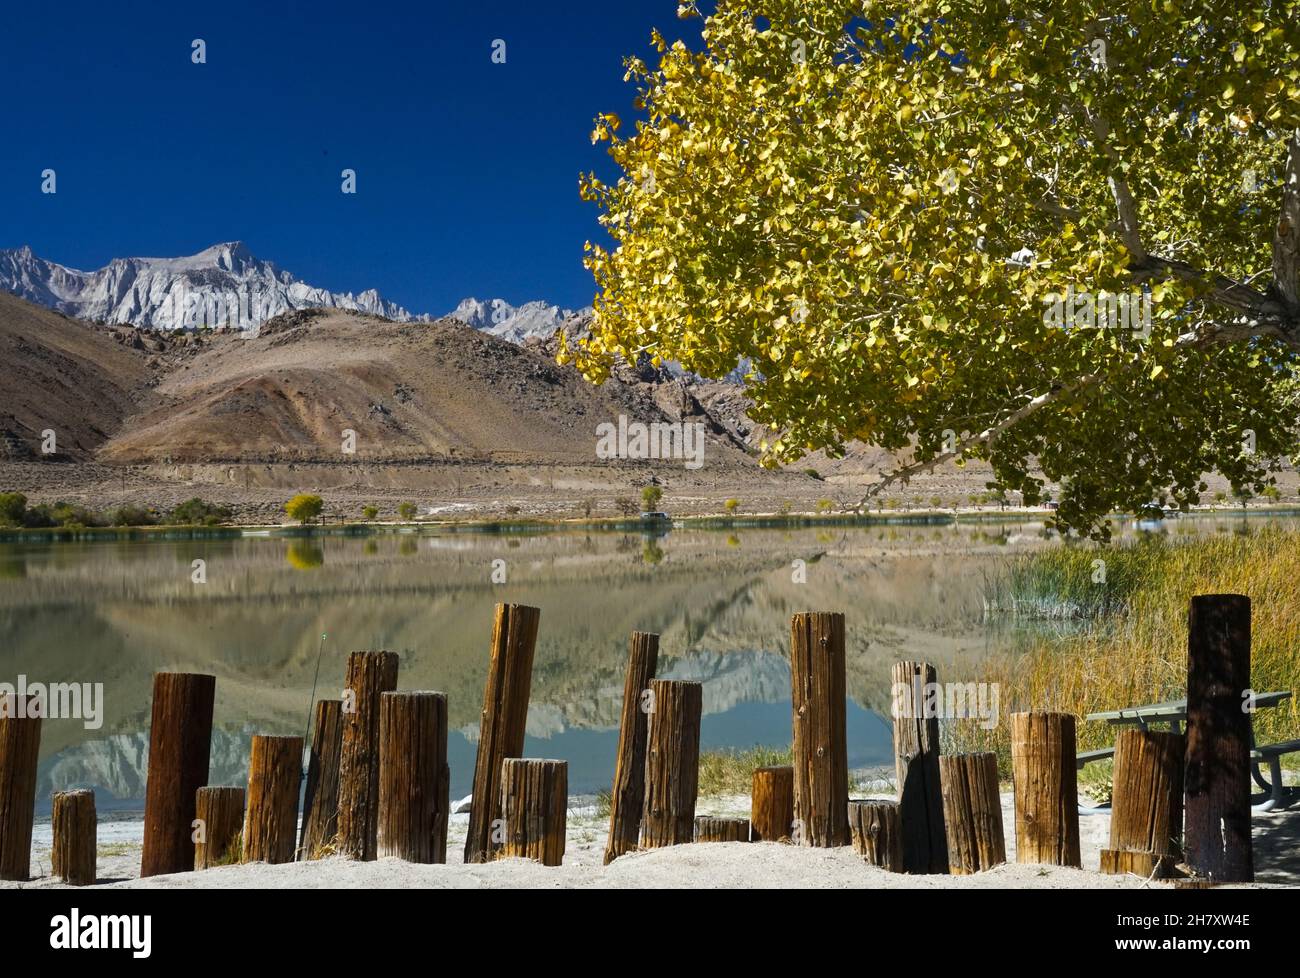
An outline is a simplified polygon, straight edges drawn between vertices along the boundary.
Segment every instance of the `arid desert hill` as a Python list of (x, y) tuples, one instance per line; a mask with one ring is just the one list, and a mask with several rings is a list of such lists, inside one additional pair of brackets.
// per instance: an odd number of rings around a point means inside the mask
[(146, 351), (129, 346), (119, 338), (124, 331), (92, 326), (0, 291), (0, 454), (21, 458), (39, 455), (43, 430), (54, 430), (56, 452), (64, 458), (87, 460), (118, 427), (124, 419), (152, 401), (151, 375)]
[[(450, 321), (401, 323), (341, 310), (288, 312), (268, 322), (255, 338), (219, 333), (198, 350), (188, 349), (157, 383), (155, 406), (131, 418), (100, 452), (99, 460), (110, 463), (332, 461), (398, 462), (438, 458), (452, 461), (579, 464), (595, 462), (596, 426), (624, 415), (645, 422), (670, 420), (651, 399), (619, 383), (595, 387), (540, 354)], [(716, 461), (753, 464), (725, 436), (711, 438), (708, 449)]]

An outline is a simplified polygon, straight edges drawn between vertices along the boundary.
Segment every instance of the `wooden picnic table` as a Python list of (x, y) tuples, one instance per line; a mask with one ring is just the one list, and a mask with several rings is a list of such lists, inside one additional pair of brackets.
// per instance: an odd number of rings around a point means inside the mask
[[(1187, 715), (1187, 703), (1186, 698), (1164, 702), (1127, 707), (1119, 710), (1098, 712), (1086, 716), (1087, 721), (1104, 720), (1112, 725), (1136, 725), (1144, 729), (1150, 724), (1164, 722), (1170, 724), (1172, 732), (1180, 734)], [(1291, 690), (1255, 694), (1254, 705), (1256, 710), (1277, 707), (1291, 697)]]
[[(1281, 806), (1292, 798), (1296, 789), (1283, 787), (1281, 779), (1280, 755), (1300, 750), (1300, 741), (1288, 742), (1259, 749), (1256, 744), (1252, 723), (1250, 741), (1252, 756), (1251, 774), (1254, 781), (1265, 793), (1261, 802), (1252, 807), (1262, 811)], [(1145, 729), (1152, 723), (1169, 723), (1172, 733), (1180, 733), (1187, 717), (1187, 699), (1179, 699), (1156, 703), (1139, 705), (1112, 711), (1104, 711), (1087, 715), (1086, 720), (1103, 720), (1114, 726), (1135, 725)], [(1292, 697), (1290, 690), (1254, 694), (1254, 710), (1276, 708)], [(1088, 761), (1113, 756), (1114, 748), (1079, 753), (1078, 762), (1080, 767)], [(1272, 781), (1265, 778), (1259, 769), (1265, 764), (1269, 765)]]

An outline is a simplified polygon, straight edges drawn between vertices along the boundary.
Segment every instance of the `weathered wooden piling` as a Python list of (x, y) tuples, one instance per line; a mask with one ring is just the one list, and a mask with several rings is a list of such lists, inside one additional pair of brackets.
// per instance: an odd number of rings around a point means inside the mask
[(72, 886), (92, 885), (96, 879), (97, 837), (97, 822), (94, 792), (88, 788), (53, 793), (52, 798), (52, 874)]
[(792, 766), (769, 766), (755, 769), (753, 774), (751, 800), (751, 821), (753, 841), (789, 841), (794, 823), (794, 770)]
[(626, 670), (616, 767), (611, 794), (610, 828), (604, 859), (606, 865), (617, 857), (635, 849), (638, 844), (645, 789), (645, 758), (649, 724), (646, 710), (650, 683), (656, 672), (660, 636), (652, 633), (632, 632)]
[(20, 703), (16, 694), (0, 695), (0, 880), (25, 881), (30, 877), (30, 857), (34, 819), (41, 723), (41, 717), (31, 715), (40, 712), (40, 701), (33, 696)]
[(350, 859), (373, 860), (377, 855), (379, 776), (379, 719), (381, 694), (396, 690), (399, 660), (398, 654), (385, 651), (359, 651), (349, 654), (342, 705), (342, 731), (340, 748), (336, 851)]
[(502, 761), (519, 757), (523, 751), (534, 653), (540, 618), (539, 608), (521, 605), (497, 604), (491, 640), (490, 658), (482, 711), (464, 859), (468, 863), (486, 862), (492, 859), (496, 845), (493, 841), (493, 822), (501, 818), (500, 791)]
[(194, 834), (194, 870), (201, 870), (233, 862), (242, 855), (242, 833), (245, 816), (245, 788), (237, 786), (206, 786), (196, 792), (196, 819), (199, 823)]
[(251, 744), (246, 816), (241, 861), (245, 863), (263, 862), (274, 864), (292, 862), (294, 858), (303, 743), (302, 737), (254, 735)]
[(197, 790), (207, 784), (216, 680), (213, 675), (159, 672), (154, 677), (140, 877), (191, 871), (194, 857), (192, 836)]
[(1244, 595), (1222, 594), (1193, 596), (1189, 610), (1186, 755), (1185, 863), (1197, 873), (1218, 882), (1248, 882), (1254, 879), (1250, 813), (1250, 744), (1252, 715), (1246, 710), (1246, 691), (1250, 688), (1251, 630), (1251, 601)]
[(847, 818), (848, 782), (846, 727), (845, 620), (843, 614), (810, 612), (792, 616), (790, 653), (792, 686), (794, 795), (796, 831), (793, 835), (798, 844), (825, 847), (848, 845), (850, 838)]
[(380, 778), (378, 836), (378, 856), (394, 856), (413, 863), (445, 863), (447, 828), (450, 804), (447, 795), (447, 754), (448, 716), (446, 695), (439, 692), (384, 692), (380, 705)]
[(1100, 853), (1100, 872), (1114, 874), (1136, 872), (1146, 877), (1167, 878), (1181, 859), (1183, 769), (1186, 741), (1182, 735), (1148, 730), (1126, 729), (1118, 732), (1114, 757), (1110, 845)]
[(996, 754), (989, 752), (939, 756), (939, 762), (949, 871), (954, 874), (966, 875), (989, 869), (1006, 861), (1005, 842), (999, 786)]
[(697, 816), (695, 820), (695, 842), (749, 842), (751, 837), (750, 823), (748, 819), (736, 817), (706, 816)]
[(869, 864), (893, 872), (901, 873), (905, 871), (899, 802), (884, 800), (854, 800), (848, 804), (848, 818), (854, 850)]
[(698, 792), (699, 736), (702, 711), (702, 686), (698, 682), (655, 680), (651, 684), (649, 724), (646, 760), (645, 802), (642, 817), (641, 844), (645, 849), (693, 842), (695, 809)]
[(1068, 714), (1045, 712), (1012, 713), (1011, 720), (1017, 862), (1081, 867), (1077, 787), (1075, 718)]
[(503, 758), (500, 793), (502, 817), (501, 833), (502, 845), (498, 852), (499, 857), (522, 857), (536, 860), (547, 866), (561, 866), (566, 844), (567, 791), (567, 762), (558, 760)]
[(301, 831), (297, 859), (304, 860), (320, 858), (333, 844), (337, 834), (339, 774), (343, 727), (342, 700), (321, 700), (316, 703), (305, 790)]
[(918, 874), (947, 872), (949, 866), (939, 765), (940, 747), (937, 705), (928, 692), (938, 688), (935, 667), (920, 661), (901, 661), (892, 666), (893, 730), (896, 772), (903, 836), (904, 861), (907, 872)]

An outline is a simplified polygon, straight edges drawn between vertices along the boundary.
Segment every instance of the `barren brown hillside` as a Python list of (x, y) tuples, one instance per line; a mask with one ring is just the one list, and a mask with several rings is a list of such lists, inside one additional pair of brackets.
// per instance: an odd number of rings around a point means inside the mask
[[(595, 463), (596, 426), (624, 415), (644, 422), (671, 420), (646, 396), (616, 383), (596, 388), (539, 354), (453, 322), (399, 323), (349, 312), (315, 310), (282, 315), (266, 324), (258, 337), (219, 336), (174, 366), (157, 388), (158, 405), (136, 417), (101, 451), (100, 460), (111, 463), (264, 461), (396, 461), (439, 458), (461, 462)], [(753, 463), (724, 437), (707, 445), (713, 462)], [(344, 432), (355, 431), (355, 455), (344, 454)]]
[(121, 341), (128, 331), (89, 326), (0, 291), (0, 455), (19, 458), (39, 455), (43, 430), (53, 429), (58, 458), (87, 459), (141, 403), (147, 402), (151, 372), (147, 364), (148, 354)]

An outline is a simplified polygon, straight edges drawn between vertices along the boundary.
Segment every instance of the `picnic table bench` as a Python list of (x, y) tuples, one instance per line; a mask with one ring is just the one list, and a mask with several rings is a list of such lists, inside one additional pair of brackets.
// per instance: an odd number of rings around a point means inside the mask
[[(1252, 777), (1263, 793), (1252, 797), (1252, 808), (1261, 812), (1283, 807), (1300, 795), (1300, 789), (1283, 785), (1280, 761), (1283, 756), (1300, 751), (1300, 739), (1261, 746), (1255, 744), (1252, 724), (1250, 760)], [(1172, 732), (1181, 733), (1187, 717), (1187, 700), (1181, 699), (1088, 714), (1086, 720), (1103, 720), (1113, 726), (1135, 725), (1145, 729), (1152, 723), (1168, 723)], [(1255, 710), (1278, 707), (1292, 696), (1290, 690), (1256, 694), (1254, 698)], [(1114, 746), (1076, 754), (1076, 768), (1081, 769), (1089, 762), (1114, 756)], [(1081, 808), (1081, 812), (1107, 811), (1108, 805), (1096, 808)], [(1269, 769), (1269, 778), (1265, 779), (1259, 768), (1266, 764)]]

